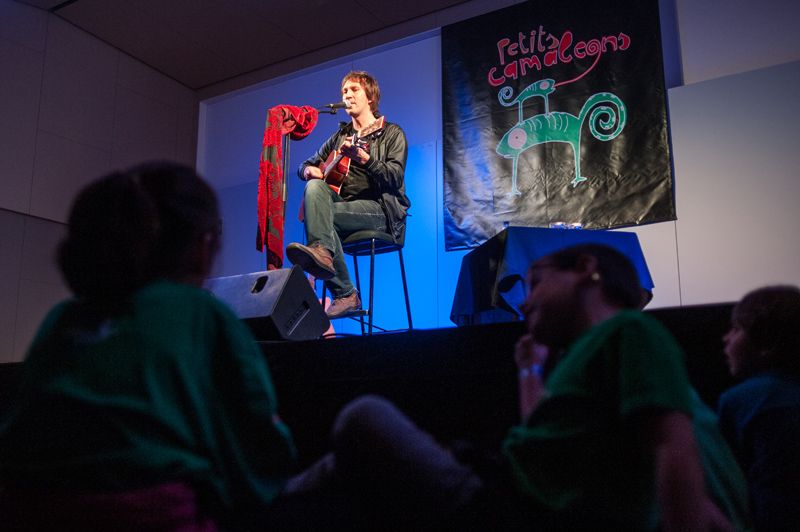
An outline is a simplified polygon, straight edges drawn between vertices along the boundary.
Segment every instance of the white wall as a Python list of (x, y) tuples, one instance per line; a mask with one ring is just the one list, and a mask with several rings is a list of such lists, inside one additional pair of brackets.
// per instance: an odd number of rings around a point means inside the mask
[(677, 221), (636, 228), (657, 288), (651, 307), (690, 305), (737, 300), (751, 288), (770, 283), (800, 283), (800, 246), (795, 235), (800, 227), (800, 212), (786, 204), (798, 198), (798, 153), (795, 147), (800, 145), (800, 107), (797, 101), (800, 47), (794, 35), (800, 7), (794, 0), (769, 0), (756, 4), (743, 0), (675, 0), (679, 48), (683, 85), (668, 90), (669, 114), (675, 174)]
[(108, 172), (146, 159), (167, 158), (194, 164), (196, 155), (197, 98), (194, 92), (43, 10), (8, 0), (0, 1), (0, 217), (0, 362), (20, 361), (47, 309), (69, 293), (53, 263), (54, 250), (64, 231), (64, 225), (73, 196), (86, 182)]
[(761, 284), (787, 282), (800, 285), (800, 211), (796, 206), (800, 195), (800, 134), (797, 129), (800, 122), (800, 61), (708, 81), (670, 91), (670, 99), (676, 174), (677, 234), (681, 300), (685, 305), (738, 299), (750, 289)]
[(735, 74), (800, 60), (800, 47), (797, 40), (797, 24), (800, 7), (795, 0), (764, 0), (757, 2), (750, 0), (675, 0), (680, 41), (684, 83), (691, 84)]
[[(800, 217), (789, 203), (798, 199), (798, 181), (791, 176), (798, 162), (800, 109), (795, 96), (800, 89), (800, 47), (792, 41), (789, 21), (797, 20), (800, 8), (788, 1), (746, 2), (679, 1), (661, 3), (663, 40), (680, 46), (664, 44), (666, 65), (682, 64), (684, 85), (668, 80), (675, 175), (678, 221), (627, 229), (638, 234), (656, 285), (652, 308), (735, 300), (750, 288), (769, 282), (800, 283), (800, 249), (793, 235), (800, 226)], [(200, 168), (212, 182), (237, 184), (220, 190), (224, 206), (226, 247), (216, 274), (232, 275), (264, 268), (264, 256), (254, 250), (257, 165), (267, 108), (277, 104), (318, 105), (338, 99), (337, 88), (341, 76), (352, 68), (372, 71), (382, 84), (382, 112), (405, 128), (411, 145), (406, 189), (413, 202), (407, 240), (407, 264), (416, 327), (449, 327), (450, 306), (463, 252), (444, 252), (442, 219), (441, 104), (439, 32), (430, 33), (348, 57), (202, 102), (198, 160)], [(295, 167), (333, 130), (335, 121), (323, 115), (316, 130), (309, 138), (291, 145), (292, 170), (286, 241), (302, 239), (302, 228), (294, 216), (303, 185), (294, 176)], [(376, 310), (403, 305), (393, 292), (376, 304)], [(387, 272), (379, 272), (379, 280), (390, 286), (398, 279), (387, 262)], [(389, 327), (403, 326), (402, 311), (391, 317)], [(712, 30), (722, 24), (726, 31)]]

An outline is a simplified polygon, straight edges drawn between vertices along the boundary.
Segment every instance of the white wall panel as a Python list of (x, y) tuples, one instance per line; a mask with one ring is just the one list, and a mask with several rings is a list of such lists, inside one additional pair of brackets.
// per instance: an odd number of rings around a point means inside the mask
[(50, 17), (48, 27), (48, 43), (45, 55), (45, 66), (39, 127), (43, 130), (67, 138), (107, 150), (111, 148), (114, 116), (117, 65), (119, 52), (102, 42), (55, 17)]
[(800, 190), (797, 169), (800, 165), (800, 132), (796, 126), (800, 121), (800, 61), (675, 89), (670, 92), (671, 112), (675, 158), (678, 244), (683, 305), (736, 300), (747, 291), (763, 284), (779, 282), (800, 284), (800, 211), (797, 207)]
[(677, 8), (684, 82), (690, 84), (766, 67), (800, 60), (800, 47), (797, 40), (797, 23), (800, 18), (800, 3), (795, 0), (763, 0), (756, 2), (749, 0), (674, 0)]
[[(66, 225), (35, 218), (27, 217), (25, 223), (24, 240), (22, 254), (20, 279), (59, 284), (63, 282), (61, 274), (57, 264), (57, 249), (58, 245), (66, 235)], [(97, 251), (102, 254), (102, 249)]]
[(16, 309), (16, 325), (13, 336), (14, 342), (13, 361), (22, 360), (43, 318), (52, 306), (69, 296), (69, 292), (62, 278), (56, 262), (56, 252), (58, 243), (63, 239), (67, 229), (64, 225), (26, 216), (24, 220), (24, 238), (21, 259), (21, 269), (19, 277), (19, 304)]
[(108, 171), (111, 161), (110, 150), (103, 149), (41, 130), (38, 135), (36, 159), (31, 197), (30, 214), (55, 221), (66, 222), (69, 210), (75, 195), (85, 184)]
[(183, 107), (194, 104), (194, 92), (181, 84), (157, 72), (140, 61), (122, 53), (119, 56), (116, 82), (120, 85), (147, 97), (154, 99), (175, 108)]
[(14, 349), (11, 361), (22, 361), (35, 335), (48, 311), (57, 303), (68, 296), (69, 292), (63, 285), (30, 280), (20, 280), (19, 305), (17, 311), (17, 324), (14, 337)]
[(124, 168), (138, 163), (145, 159), (175, 159), (177, 152), (178, 108), (121, 86), (116, 89), (116, 108), (114, 122), (112, 161), (114, 167)]
[(680, 279), (678, 273), (678, 253), (675, 222), (665, 222), (621, 229), (621, 231), (636, 233), (654, 283), (653, 298), (646, 308), (673, 307), (681, 305), (680, 288)]
[(194, 165), (196, 157), (198, 100), (192, 91), (43, 10), (8, 0), (0, 0), (0, 217), (0, 362), (20, 360), (48, 308), (68, 294), (53, 261), (56, 245), (63, 231), (68, 210), (77, 191), (91, 180), (118, 167), (142, 162), (146, 159), (168, 158)]
[(17, 310), (19, 299), (19, 289), (24, 233), (24, 216), (0, 209), (0, 363), (14, 361), (14, 336), (17, 319)]
[(36, 51), (44, 51), (45, 47), (47, 16), (45, 11), (33, 8), (11, 0), (0, 0), (0, 39), (11, 41)]
[(0, 207), (20, 212), (27, 212), (29, 207), (31, 183), (33, 174), (36, 138), (44, 53), (39, 51), (29, 48), (0, 36), (0, 109), (1, 124), (0, 131)]

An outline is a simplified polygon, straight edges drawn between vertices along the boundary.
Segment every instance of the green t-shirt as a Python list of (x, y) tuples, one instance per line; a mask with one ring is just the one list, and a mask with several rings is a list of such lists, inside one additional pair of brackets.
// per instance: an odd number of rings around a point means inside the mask
[(636, 435), (632, 416), (645, 410), (656, 409), (685, 412), (691, 416), (692, 406), (690, 388), (681, 350), (668, 332), (654, 319), (635, 311), (624, 311), (588, 330), (574, 342), (547, 378), (545, 397), (524, 425), (512, 428), (504, 444), (504, 451), (511, 464), (519, 490), (532, 499), (534, 504), (545, 510), (570, 516), (585, 515), (607, 525), (613, 522), (626, 530), (653, 530), (657, 528), (658, 518), (655, 495), (654, 465)]
[(25, 360), (22, 388), (0, 430), (0, 476), (11, 485), (62, 489), (123, 490), (177, 480), (191, 482), (213, 513), (246, 515), (264, 508), (277, 494), (294, 466), (296, 452), (288, 428), (277, 418), (275, 394), (265, 359), (247, 328), (221, 303), (204, 289), (163, 281), (148, 286), (134, 294), (120, 317), (98, 321), (78, 301), (66, 301), (50, 311)]

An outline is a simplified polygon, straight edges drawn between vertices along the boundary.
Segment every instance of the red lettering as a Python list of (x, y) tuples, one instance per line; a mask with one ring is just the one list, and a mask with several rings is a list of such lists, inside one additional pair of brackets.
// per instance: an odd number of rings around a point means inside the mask
[(626, 50), (629, 48), (631, 41), (630, 37), (624, 33), (620, 33), (618, 37), (619, 43), (619, 50)]
[(501, 65), (505, 65), (505, 58), (504, 49), (510, 44), (510, 40), (508, 38), (504, 38), (497, 42), (497, 48)]
[(572, 43), (573, 37), (572, 32), (566, 31), (562, 36), (559, 45), (559, 55), (560, 61), (564, 63), (568, 63), (572, 62), (572, 56), (567, 53), (567, 49), (568, 50)]
[(632, 44), (631, 37), (622, 31), (617, 36), (609, 35), (585, 41), (574, 41), (574, 33), (570, 30), (566, 30), (559, 37), (547, 32), (541, 24), (537, 30), (531, 30), (527, 33), (518, 31), (515, 42), (506, 37), (498, 40), (496, 44), (499, 61), (499, 65), (490, 69), (487, 74), (487, 81), (491, 87), (498, 87), (512, 80), (516, 80), (542, 71), (543, 67), (552, 67), (560, 63), (566, 64), (589, 57), (597, 57), (607, 52), (626, 51)]
[(495, 77), (496, 68), (492, 67), (489, 72), (487, 78), (488, 76), (488, 81), (491, 86), (496, 87), (502, 85), (505, 81), (505, 77), (501, 77), (499, 78)]
[(525, 40), (525, 36), (522, 32), (518, 32), (518, 41), (519, 47), (522, 53), (527, 55), (530, 51), (529, 49), (525, 47), (524, 40)]
[(542, 38), (544, 33), (543, 26), (541, 25), (540, 24), (538, 32), (537, 45), (537, 50), (542, 53), (545, 49), (543, 46), (542, 42)]
[(590, 39), (586, 44), (586, 51), (587, 55), (593, 56), (601, 54), (602, 51), (600, 45), (600, 41), (596, 39)]
[(525, 57), (520, 59), (519, 61), (521, 69), (521, 75), (525, 76), (528, 70), (535, 68), (537, 71), (541, 71), (542, 67), (539, 57), (535, 56)]
[(607, 36), (602, 38), (601, 47), (604, 53), (608, 51), (608, 46), (610, 46), (612, 51), (617, 51), (617, 41), (616, 37)]
[(504, 68), (503, 73), (507, 78), (516, 79), (518, 78), (518, 64), (515, 60), (514, 62), (510, 63)]
[(585, 58), (586, 56), (585, 50), (586, 44), (585, 42), (581, 41), (579, 41), (575, 46), (573, 51), (576, 58), (581, 59)]

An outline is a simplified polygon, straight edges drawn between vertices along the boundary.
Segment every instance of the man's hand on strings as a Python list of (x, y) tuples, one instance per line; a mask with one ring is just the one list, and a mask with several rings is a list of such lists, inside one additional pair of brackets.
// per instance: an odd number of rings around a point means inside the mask
[(353, 137), (346, 137), (339, 151), (345, 156), (349, 158), (353, 161), (361, 165), (365, 164), (369, 161), (370, 157), (368, 152), (358, 145), (353, 145)]

